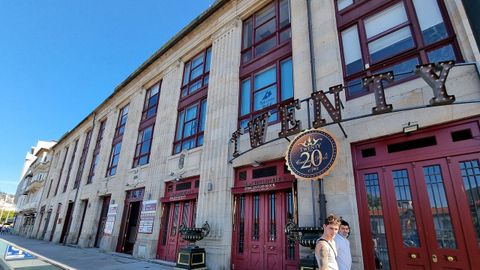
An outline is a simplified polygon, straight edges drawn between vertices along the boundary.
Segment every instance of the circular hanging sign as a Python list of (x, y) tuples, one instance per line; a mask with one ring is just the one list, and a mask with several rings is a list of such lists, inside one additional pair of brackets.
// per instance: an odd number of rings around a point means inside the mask
[(298, 178), (309, 180), (315, 180), (325, 175), (332, 169), (336, 159), (338, 150), (337, 144), (333, 136), (322, 130), (312, 129), (314, 130), (307, 130), (297, 136), (290, 144), (286, 156), (286, 162), (290, 172)]

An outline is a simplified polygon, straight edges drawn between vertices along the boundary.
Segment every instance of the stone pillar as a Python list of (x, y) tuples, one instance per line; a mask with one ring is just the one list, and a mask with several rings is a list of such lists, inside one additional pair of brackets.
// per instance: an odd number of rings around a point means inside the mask
[(239, 76), (241, 33), (241, 21), (235, 19), (213, 35), (210, 81), (207, 103), (206, 125), (204, 139), (204, 151), (200, 168), (200, 185), (197, 210), (196, 226), (199, 227), (207, 220), (211, 228), (210, 236), (198, 243), (201, 247), (205, 247), (207, 252), (207, 264), (210, 269), (229, 269), (231, 248), (232, 201), (231, 190), (234, 174), (232, 165), (228, 163), (228, 140), (237, 127), (237, 116), (239, 92)]

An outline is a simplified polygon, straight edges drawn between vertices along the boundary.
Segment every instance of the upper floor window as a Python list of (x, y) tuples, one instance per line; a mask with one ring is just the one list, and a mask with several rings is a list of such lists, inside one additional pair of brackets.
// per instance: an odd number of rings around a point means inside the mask
[(117, 124), (112, 144), (112, 147), (106, 174), (106, 176), (112, 176), (116, 174), (121, 148), (124, 131), (128, 116), (128, 112), (129, 104), (120, 109), (118, 117)]
[[(448, 18), (444, 9), (443, 1), (431, 0), (402, 0), (392, 1), (384, 0), (383, 8), (378, 10), (378, 1), (354, 0), (337, 0), (337, 24), (339, 28), (339, 34), (342, 46), (345, 84), (347, 85), (347, 97), (351, 98), (368, 93), (369, 89), (364, 88), (361, 81), (363, 77), (392, 70), (397, 81), (413, 76), (416, 65), (451, 60), (461, 60), (452, 28), (448, 23)], [(362, 4), (362, 13), (358, 12), (357, 5)]]
[(95, 170), (99, 160), (99, 156), (101, 147), (101, 143), (103, 138), (104, 129), (105, 131), (106, 120), (100, 121), (100, 125), (94, 150), (91, 164), (87, 180), (87, 184), (88, 184), (92, 183), (94, 175), (95, 175)]
[(191, 149), (203, 145), (203, 136), (205, 125), (205, 119), (207, 99), (210, 66), (211, 52), (211, 46), (194, 57), (185, 64), (180, 100), (178, 106), (178, 113), (177, 124), (174, 142), (173, 153), (175, 154), (187, 149)]
[(145, 99), (144, 108), (141, 121), (139, 125), (137, 141), (133, 162), (133, 167), (135, 167), (147, 164), (149, 160), (150, 153), (153, 135), (154, 127), (160, 92), (161, 82), (158, 82), (147, 90)]
[(185, 64), (181, 92), (181, 99), (196, 92), (204, 87), (208, 86), (210, 66), (211, 52), (211, 47), (204, 51), (203, 51)]
[(144, 165), (148, 163), (149, 163), (149, 159), (150, 153), (153, 134), (153, 125), (149, 126), (144, 129), (139, 131), (135, 152), (133, 167)]
[(114, 137), (123, 135), (125, 131), (125, 126), (127, 121), (129, 105), (127, 105), (120, 109), (120, 110)]
[(199, 101), (180, 111), (178, 115), (176, 136), (175, 137), (174, 150), (174, 154), (178, 153), (185, 149), (191, 149), (203, 145), (203, 135), (205, 127), (205, 121), (206, 107), (207, 99), (202, 99), (204, 100)]
[(142, 114), (142, 121), (150, 119), (156, 116), (157, 109), (158, 105), (160, 86), (160, 82), (151, 87), (147, 90), (145, 99), (144, 108)]
[(290, 20), (290, 5), (289, 0), (276, 0), (259, 11), (243, 22), (242, 47), (242, 59), (241, 63), (246, 63), (265, 54), (281, 44), (291, 39)]
[(265, 112), (270, 111), (270, 116), (269, 121), (273, 122), (278, 120), (278, 112), (276, 109), (277, 104), (289, 99), (293, 99), (293, 78), (292, 59), (290, 58), (277, 61), (268, 67), (253, 73), (241, 81), (241, 90), (239, 120), (240, 126), (246, 128), (248, 121)]

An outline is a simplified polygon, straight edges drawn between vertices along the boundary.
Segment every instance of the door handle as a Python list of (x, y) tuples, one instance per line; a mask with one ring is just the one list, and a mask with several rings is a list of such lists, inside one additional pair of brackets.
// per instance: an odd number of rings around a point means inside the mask
[(453, 256), (447, 256), (447, 260), (450, 262), (451, 262), (455, 261), (455, 257)]
[(415, 260), (418, 256), (416, 255), (418, 254), (412, 253), (410, 254), (410, 258)]
[(437, 261), (438, 263), (438, 259), (436, 254), (433, 254), (432, 257), (432, 261), (436, 263)]

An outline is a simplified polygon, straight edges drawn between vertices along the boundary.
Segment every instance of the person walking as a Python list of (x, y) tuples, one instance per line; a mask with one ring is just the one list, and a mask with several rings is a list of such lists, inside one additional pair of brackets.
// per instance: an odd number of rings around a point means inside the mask
[(341, 220), (338, 234), (335, 235), (334, 239), (337, 249), (337, 257), (336, 257), (339, 269), (340, 270), (350, 270), (352, 265), (352, 258), (351, 254), (350, 245), (348, 238), (350, 234), (350, 227), (347, 221)]
[(336, 260), (337, 254), (334, 238), (337, 233), (339, 229), (340, 221), (334, 214), (330, 214), (325, 220), (323, 227), (324, 231), (321, 237), (317, 241), (315, 251), (315, 255), (319, 269), (320, 270), (339, 270), (338, 265)]

